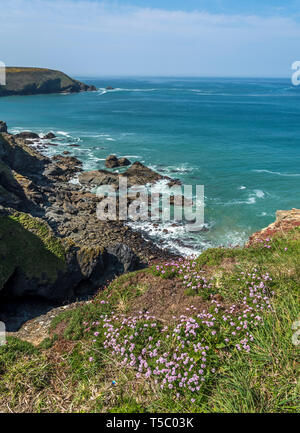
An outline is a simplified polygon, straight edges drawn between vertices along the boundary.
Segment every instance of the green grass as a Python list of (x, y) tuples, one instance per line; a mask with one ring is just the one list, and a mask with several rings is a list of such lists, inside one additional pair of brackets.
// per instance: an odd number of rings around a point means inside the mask
[[(145, 272), (145, 270), (142, 271), (138, 271), (123, 275), (113, 281), (105, 291), (99, 293), (97, 297), (90, 303), (83, 303), (75, 310), (71, 310), (63, 312), (58, 316), (54, 318), (49, 329), (53, 332), (61, 322), (67, 323), (63, 334), (65, 338), (75, 341), (86, 337), (82, 324), (84, 321), (91, 322), (98, 320), (102, 316), (109, 314), (113, 311), (117, 311), (126, 312), (129, 306), (131, 301), (141, 294), (145, 289), (143, 286), (142, 288), (137, 284), (130, 284), (131, 279), (140, 272)], [(107, 302), (109, 298), (109, 303), (102, 304), (103, 301)]]
[[(121, 365), (117, 357), (102, 346), (105, 339), (104, 330), (96, 323), (113, 314), (128, 316), (133, 301), (150, 287), (140, 285), (135, 274), (124, 275), (117, 279), (104, 291), (99, 293), (92, 302), (81, 304), (78, 308), (64, 312), (53, 320), (50, 337), (37, 348), (14, 339), (9, 339), (8, 344), (0, 349), (0, 410), (7, 411), (7, 403), (11, 410), (22, 411), (26, 409), (35, 412), (134, 412), (190, 412), (255, 413), (300, 412), (299, 397), (299, 347), (292, 344), (293, 323), (299, 319), (300, 269), (300, 230), (296, 229), (289, 233), (274, 237), (269, 243), (272, 248), (265, 248), (264, 244), (249, 248), (208, 250), (197, 259), (197, 270), (205, 270), (213, 282), (212, 291), (220, 294), (225, 303), (240, 302), (248, 272), (268, 273), (272, 279), (269, 284), (273, 312), (263, 313), (263, 326), (254, 328), (252, 334), (254, 339), (249, 353), (236, 350), (234, 345), (226, 347), (204, 327), (197, 338), (204, 338), (213, 349), (207, 361), (208, 365), (215, 366), (215, 374), (207, 376), (207, 381), (193, 401), (188, 390), (178, 396), (173, 390), (159, 388), (151, 378), (136, 378), (136, 369)], [(164, 351), (174, 350), (177, 344), (174, 339), (165, 337), (162, 328), (167, 325), (171, 331), (174, 324), (162, 322), (157, 328), (150, 329), (136, 338), (135, 353), (139, 353), (149, 335), (156, 341), (160, 338)], [(100, 332), (94, 344), (96, 328)], [(66, 344), (59, 351), (56, 344)], [(167, 275), (169, 280), (179, 275)], [(136, 329), (140, 329), (144, 322), (140, 322)], [(228, 328), (224, 325), (222, 329), (226, 333)], [(228, 258), (231, 264), (228, 268)]]

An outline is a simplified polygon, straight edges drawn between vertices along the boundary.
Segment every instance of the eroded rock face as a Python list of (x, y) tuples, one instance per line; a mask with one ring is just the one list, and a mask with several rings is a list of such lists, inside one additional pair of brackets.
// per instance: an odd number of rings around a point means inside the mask
[(0, 133), (7, 133), (7, 124), (5, 122), (1, 121), (0, 122)]
[(261, 240), (264, 240), (268, 238), (272, 238), (276, 233), (280, 233), (287, 232), (291, 230), (296, 227), (300, 226), (300, 209), (293, 209), (291, 210), (278, 210), (276, 213), (276, 218), (275, 222), (271, 224), (267, 227), (253, 234), (249, 239), (247, 246), (251, 246), (261, 242)]
[(0, 211), (0, 257), (6, 264), (0, 271), (0, 293), (2, 297), (38, 297), (50, 300), (60, 300), (73, 298), (80, 294), (79, 285), (83, 282), (88, 282), (90, 286), (96, 288), (101, 286), (109, 279), (124, 272), (136, 269), (140, 261), (127, 245), (119, 244), (108, 249), (93, 245), (87, 245), (77, 244), (70, 239), (57, 237), (49, 224), (42, 219), (33, 217), (28, 214), (11, 211)]

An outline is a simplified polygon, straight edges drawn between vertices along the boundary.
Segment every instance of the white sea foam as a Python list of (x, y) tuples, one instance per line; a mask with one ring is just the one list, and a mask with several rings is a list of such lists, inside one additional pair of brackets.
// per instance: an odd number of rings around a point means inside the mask
[(10, 133), (14, 134), (18, 134), (19, 133), (23, 130), (25, 130), (20, 127), (12, 127), (14, 128), (9, 128)]
[(284, 173), (278, 172), (267, 170), (252, 170), (253, 172), (262, 173), (266, 173), (280, 176), (291, 177), (300, 177), (300, 173)]
[(254, 193), (257, 195), (255, 196), (259, 198), (263, 198), (265, 197), (265, 193), (263, 191), (259, 190), (254, 190)]
[(214, 92), (212, 91), (196, 89), (192, 89), (189, 91), (191, 91), (198, 94), (207, 95), (214, 95)]
[(219, 205), (226, 206), (230, 206), (241, 205), (246, 204), (251, 205), (256, 203), (257, 199), (261, 199), (265, 198), (265, 194), (264, 192), (259, 190), (255, 190), (254, 192), (249, 194), (247, 199), (243, 200), (239, 200), (237, 199), (231, 200), (225, 203), (220, 202)]
[(241, 246), (245, 244), (249, 238), (249, 234), (245, 231), (241, 231), (241, 232), (232, 230), (234, 231), (226, 231), (222, 237), (223, 246), (227, 247), (232, 246), (232, 247)]
[(190, 173), (194, 171), (194, 167), (190, 167), (185, 163), (178, 166), (171, 165), (171, 166), (150, 165), (148, 165), (148, 167), (155, 171), (168, 175), (171, 177), (177, 174), (183, 174)]
[(61, 135), (67, 137), (71, 137), (69, 133), (64, 131), (57, 131), (56, 134)]
[(99, 88), (98, 90), (98, 94), (101, 96), (108, 93), (123, 92), (152, 92), (158, 90), (154, 88), (148, 89), (144, 89), (136, 88), (132, 89), (128, 88), (115, 88), (111, 89), (103, 88)]
[(137, 231), (143, 235), (144, 239), (150, 238), (158, 247), (169, 250), (177, 254), (187, 257), (194, 255), (199, 255), (201, 251), (202, 251), (209, 246), (206, 240), (203, 239), (199, 236), (192, 235), (183, 224), (174, 224), (174, 221), (164, 222), (159, 222), (157, 223), (149, 221), (137, 221), (135, 222), (131, 221), (126, 224), (136, 231)]

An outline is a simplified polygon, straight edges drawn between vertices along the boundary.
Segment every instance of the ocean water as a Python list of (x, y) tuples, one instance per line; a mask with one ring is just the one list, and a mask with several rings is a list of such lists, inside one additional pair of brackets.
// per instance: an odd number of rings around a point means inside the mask
[[(44, 95), (0, 98), (0, 119), (7, 122), (11, 133), (27, 129), (40, 133), (55, 131), (57, 147), (49, 147), (47, 153), (51, 155), (67, 150), (83, 161), (85, 170), (103, 169), (106, 156), (112, 153), (127, 157), (133, 162), (138, 160), (164, 174), (181, 179), (187, 185), (205, 185), (205, 223), (208, 230), (195, 234), (188, 233), (183, 227), (173, 227), (167, 224), (157, 229), (147, 223), (135, 223), (136, 228), (158, 240), (162, 246), (172, 248), (187, 255), (212, 246), (225, 245), (242, 245), (251, 233), (264, 227), (274, 220), (276, 209), (300, 208), (300, 87), (294, 87), (288, 79), (133, 78), (129, 79), (77, 77), (88, 83), (95, 84), (100, 90), (96, 92), (67, 95)], [(105, 86), (115, 87), (113, 91), (106, 91)], [(167, 226), (168, 233), (162, 233)]]

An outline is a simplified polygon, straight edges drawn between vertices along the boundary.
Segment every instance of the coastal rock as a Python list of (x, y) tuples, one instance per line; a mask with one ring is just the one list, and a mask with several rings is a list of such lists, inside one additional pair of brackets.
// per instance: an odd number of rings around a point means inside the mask
[(50, 140), (56, 138), (56, 135), (52, 132), (50, 132), (46, 134), (43, 138), (44, 139), (48, 139)]
[(122, 167), (123, 166), (127, 166), (131, 165), (131, 163), (127, 158), (123, 157), (122, 157), (118, 159), (118, 165)]
[(52, 300), (68, 299), (80, 294), (80, 284), (85, 281), (94, 287), (104, 283), (110, 278), (130, 270), (136, 269), (140, 262), (128, 246), (120, 244), (106, 249), (99, 246), (79, 245), (69, 239), (64, 240), (56, 236), (48, 223), (41, 219), (33, 217), (28, 214), (11, 211), (0, 211), (0, 256), (8, 266), (0, 269), (0, 295), (5, 298), (31, 296)]
[(125, 157), (117, 158), (116, 155), (110, 155), (106, 158), (105, 165), (107, 168), (111, 168), (122, 167), (131, 165), (131, 162), (126, 158)]
[(49, 300), (60, 300), (73, 299), (84, 294), (90, 294), (116, 275), (140, 268), (154, 258), (165, 260), (174, 256), (157, 247), (120, 221), (103, 221), (98, 219), (96, 213), (97, 205), (101, 199), (96, 195), (89, 192), (79, 184), (68, 182), (76, 174), (89, 187), (95, 182), (117, 184), (119, 175), (105, 170), (93, 172), (80, 172), (82, 164), (76, 157), (57, 155), (51, 159), (42, 155), (27, 145), (24, 139), (3, 132), (0, 136), (0, 262), (5, 265), (0, 267), (0, 296), (2, 304), (8, 298), (37, 297)]
[(49, 177), (56, 177), (61, 176), (64, 172), (64, 170), (62, 168), (55, 164), (50, 164), (52, 165), (48, 165), (44, 172), (44, 176)]
[(34, 150), (27, 145), (24, 139), (8, 134), (2, 133), (0, 136), (0, 160), (8, 166), (12, 170), (23, 176), (33, 179), (41, 179), (45, 166), (50, 163), (49, 159)]
[(130, 185), (141, 185), (152, 184), (157, 182), (163, 179), (169, 179), (171, 182), (171, 178), (168, 178), (163, 176), (137, 161), (129, 167), (124, 176), (126, 176)]
[(106, 158), (105, 165), (108, 168), (114, 168), (119, 166), (118, 157), (117, 159), (116, 155), (110, 155)]
[(112, 172), (105, 170), (98, 170), (86, 172), (82, 172), (79, 177), (79, 180), (82, 185), (89, 186), (111, 185), (118, 189), (119, 185), (119, 179), (123, 177), (127, 178), (128, 187), (131, 187), (135, 185), (142, 185), (153, 184), (161, 180), (167, 180), (170, 186), (181, 183), (166, 176), (163, 176), (149, 168), (139, 162), (136, 162), (128, 168), (126, 172), (120, 174)]
[(111, 185), (115, 185), (117, 189), (118, 181), (118, 174), (114, 173), (104, 170), (95, 170), (97, 171), (82, 172), (79, 176), (79, 180), (82, 185), (93, 187), (91, 186)]
[(118, 244), (108, 248), (107, 251), (110, 257), (110, 266), (112, 266), (114, 270), (117, 270), (119, 274), (120, 274), (132, 271), (138, 268), (140, 264), (140, 260), (127, 245), (123, 244)]
[(7, 133), (7, 124), (5, 122), (1, 121), (0, 122), (0, 133)]
[(23, 190), (15, 178), (10, 168), (4, 163), (0, 159), (0, 206), (13, 207), (16, 209), (21, 209), (23, 206), (26, 207), (25, 202), (26, 204), (26, 198)]
[(75, 175), (80, 172), (82, 171), (82, 162), (75, 157), (71, 156), (57, 155), (55, 155), (52, 159), (55, 163), (57, 167), (59, 167), (60, 174), (58, 173), (55, 174), (56, 177), (60, 177), (62, 181), (70, 180)]
[(267, 227), (253, 234), (249, 239), (247, 246), (252, 246), (262, 242), (268, 238), (271, 238), (278, 233), (283, 233), (291, 230), (296, 227), (300, 227), (300, 209), (294, 209), (290, 210), (278, 210), (276, 213), (276, 219), (274, 223), (272, 223)]
[(29, 131), (23, 131), (25, 132), (20, 132), (22, 133), (15, 134), (15, 138), (28, 139), (38, 139), (40, 138), (39, 135), (33, 132)]

